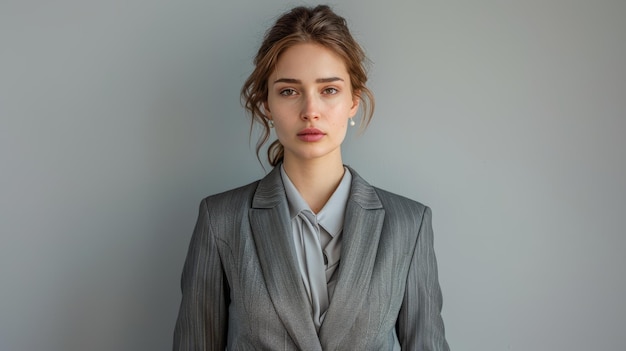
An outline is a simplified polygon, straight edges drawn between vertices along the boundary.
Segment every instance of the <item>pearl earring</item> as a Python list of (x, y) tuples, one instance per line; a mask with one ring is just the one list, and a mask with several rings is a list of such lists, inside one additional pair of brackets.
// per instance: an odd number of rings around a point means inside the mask
[(350, 118), (350, 120), (349, 125), (351, 126), (355, 126), (356, 124), (356, 122), (352, 119), (354, 118)]
[(268, 120), (268, 123), (270, 128), (274, 128), (274, 124), (273, 120)]

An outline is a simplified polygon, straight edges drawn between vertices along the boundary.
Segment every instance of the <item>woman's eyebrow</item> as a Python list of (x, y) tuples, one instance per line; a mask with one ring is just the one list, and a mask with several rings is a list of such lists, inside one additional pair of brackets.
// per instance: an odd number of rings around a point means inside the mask
[[(279, 83), (302, 84), (302, 81), (298, 79), (288, 78), (281, 78), (274, 81), (274, 84)], [(316, 83), (327, 83), (339, 81), (343, 81), (345, 80), (339, 77), (330, 77), (328, 78), (320, 78), (316, 79)]]
[(329, 83), (339, 81), (345, 81), (341, 78), (337, 77), (330, 77), (328, 78), (320, 78), (315, 81), (318, 83)]
[(281, 78), (274, 81), (274, 84), (279, 83), (284, 83), (297, 84), (301, 84), (301, 80), (290, 78)]

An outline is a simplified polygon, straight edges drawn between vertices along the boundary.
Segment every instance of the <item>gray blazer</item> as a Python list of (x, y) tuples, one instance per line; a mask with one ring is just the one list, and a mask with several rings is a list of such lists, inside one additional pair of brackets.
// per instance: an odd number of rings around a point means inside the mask
[(442, 300), (434, 251), (430, 209), (422, 204), (371, 186), (350, 168), (353, 176), (343, 231), (341, 258), (335, 292), (318, 335), (313, 324), (308, 299), (302, 283), (294, 249), (287, 201), (279, 170), (276, 166), (265, 178), (243, 187), (208, 197), (201, 202), (198, 220), (192, 237), (182, 275), (182, 300), (174, 334), (174, 350), (323, 350), (392, 350), (394, 343), (392, 331), (395, 327), (403, 350), (449, 350), (444, 334), (444, 327), (441, 315)]

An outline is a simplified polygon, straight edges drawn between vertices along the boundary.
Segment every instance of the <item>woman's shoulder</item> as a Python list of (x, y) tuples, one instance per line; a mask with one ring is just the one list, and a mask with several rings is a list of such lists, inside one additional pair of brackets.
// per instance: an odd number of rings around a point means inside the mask
[(353, 178), (353, 190), (357, 189), (352, 195), (356, 196), (361, 199), (357, 202), (365, 203), (372, 206), (380, 206), (385, 210), (386, 216), (389, 220), (413, 220), (418, 219), (420, 222), (424, 215), (430, 213), (429, 207), (417, 201), (407, 197), (384, 189), (380, 187), (371, 185), (368, 181), (361, 177), (359, 173), (354, 169), (348, 166)]
[(397, 194), (377, 187), (374, 188), (382, 204), (384, 210), (386, 220), (389, 226), (396, 228), (405, 228), (399, 231), (411, 235), (418, 232), (424, 223), (429, 223), (432, 219), (432, 213), (429, 207), (422, 203), (402, 195)]
[(428, 206), (420, 202), (399, 194), (388, 191), (378, 187), (374, 186), (374, 188), (384, 208), (389, 210), (402, 209), (407, 209), (414, 213), (423, 214), (428, 208)]
[(239, 208), (243, 206), (249, 206), (256, 189), (257, 189), (259, 181), (258, 180), (251, 183), (232, 189), (204, 197), (201, 203), (209, 209), (217, 209), (226, 210)]
[(353, 168), (349, 168), (353, 176), (353, 181), (358, 183), (362, 186), (357, 187), (364, 193), (372, 194), (372, 189), (384, 209), (393, 211), (397, 209), (407, 209), (414, 213), (419, 213), (420, 215), (426, 211), (429, 207), (422, 203), (405, 196), (389, 191), (377, 186), (372, 185), (358, 174)]

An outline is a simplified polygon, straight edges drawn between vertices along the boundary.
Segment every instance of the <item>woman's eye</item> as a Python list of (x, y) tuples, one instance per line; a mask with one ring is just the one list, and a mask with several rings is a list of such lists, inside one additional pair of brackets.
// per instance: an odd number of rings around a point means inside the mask
[(296, 91), (293, 89), (284, 89), (280, 91), (280, 95), (287, 96), (291, 96), (296, 94)]
[(323, 90), (324, 94), (333, 95), (339, 92), (338, 91), (336, 88), (327, 88)]

